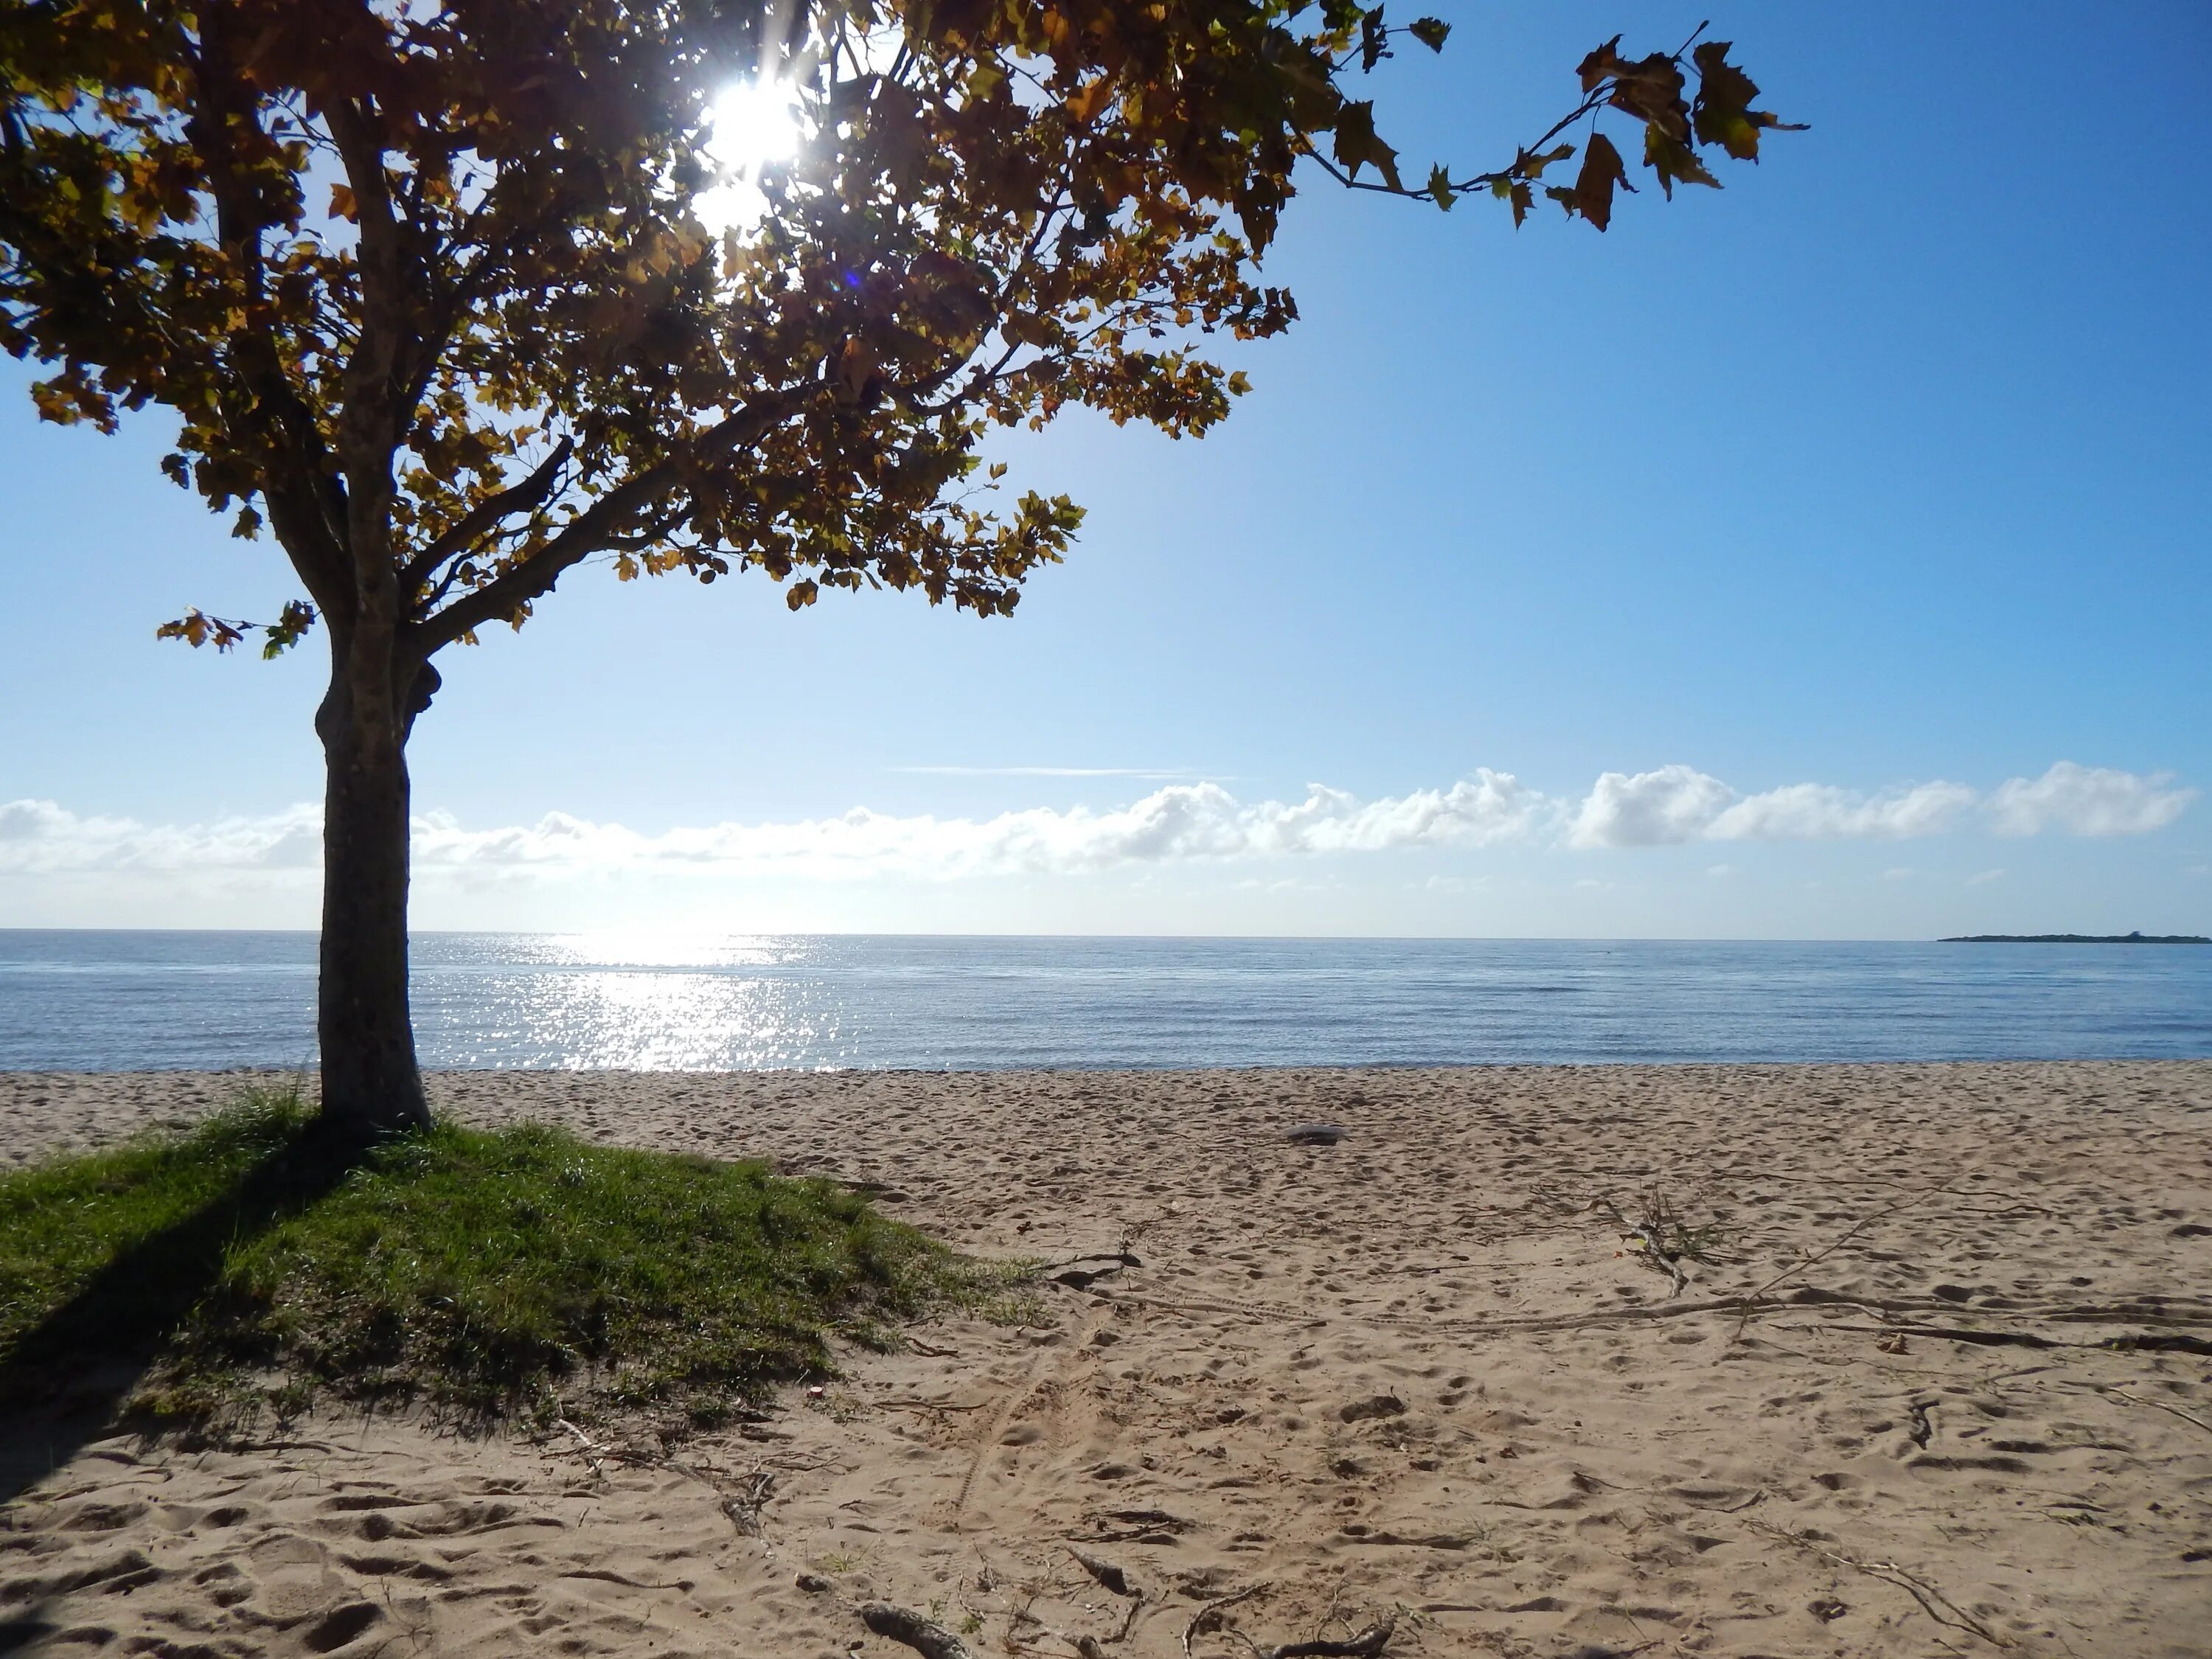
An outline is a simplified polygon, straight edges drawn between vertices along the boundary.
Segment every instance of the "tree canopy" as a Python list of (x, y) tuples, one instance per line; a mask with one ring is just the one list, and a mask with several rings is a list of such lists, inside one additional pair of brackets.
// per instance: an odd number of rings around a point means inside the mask
[[(1630, 173), (1606, 126), (1642, 128), (1644, 161), (1662, 186), (1715, 184), (1709, 157), (1753, 160), (1775, 120), (1718, 40), (1632, 58), (1611, 40), (1583, 59), (1564, 119), (1492, 170), (1408, 175), (1358, 90), (1394, 51), (1445, 51), (1449, 25), (1330, 0), (0, 0), (0, 346), (53, 367), (33, 393), (46, 418), (112, 428), (123, 410), (161, 404), (179, 422), (166, 470), (252, 536), (272, 529), (305, 592), (260, 630), (272, 655), (321, 619), (345, 635), (371, 625), (404, 683), (435, 651), (495, 622), (520, 625), (567, 568), (599, 556), (620, 576), (764, 569), (798, 609), (828, 587), (907, 587), (988, 616), (1012, 611), (1024, 576), (1063, 552), (1081, 514), (1066, 498), (1029, 493), (1001, 504), (976, 453), (992, 426), (1039, 425), (1072, 403), (1182, 435), (1218, 422), (1244, 382), (1208, 357), (1205, 337), (1279, 334), (1297, 309), (1260, 266), (1304, 166), (1358, 188), (1434, 202), (1494, 197), (1520, 222), (1542, 198), (1602, 231)], [(804, 141), (744, 179), (745, 222), (715, 224), (717, 101), (732, 84), (787, 88)], [(257, 625), (191, 612), (163, 632), (228, 648)]]

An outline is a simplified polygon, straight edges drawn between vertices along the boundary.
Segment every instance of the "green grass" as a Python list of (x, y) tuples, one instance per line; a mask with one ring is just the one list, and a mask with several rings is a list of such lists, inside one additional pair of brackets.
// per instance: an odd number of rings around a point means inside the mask
[(144, 1370), (130, 1404), (165, 1417), (204, 1418), (268, 1401), (287, 1413), (325, 1391), (355, 1401), (402, 1397), (470, 1417), (632, 1407), (706, 1424), (783, 1379), (832, 1374), (832, 1340), (887, 1341), (887, 1322), (946, 1302), (985, 1303), (1009, 1276), (961, 1259), (829, 1182), (778, 1179), (760, 1164), (596, 1146), (541, 1125), (480, 1133), (449, 1123), (340, 1159), (324, 1148), (296, 1097), (263, 1094), (179, 1137), (149, 1139), (0, 1176), (0, 1398), (46, 1391), (107, 1358)]

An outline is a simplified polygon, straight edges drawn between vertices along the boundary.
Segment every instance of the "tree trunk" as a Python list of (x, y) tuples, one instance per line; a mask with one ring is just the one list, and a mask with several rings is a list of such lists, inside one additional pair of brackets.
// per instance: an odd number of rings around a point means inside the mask
[(315, 720), (325, 752), (325, 868), (318, 1011), (323, 1119), (330, 1130), (361, 1139), (428, 1126), (430, 1118), (413, 1042), (409, 1002), (407, 918), (410, 852), (410, 785), (404, 748), (409, 720), (392, 717), (408, 695), (392, 685), (391, 656), (364, 661), (362, 641), (332, 631), (333, 679)]

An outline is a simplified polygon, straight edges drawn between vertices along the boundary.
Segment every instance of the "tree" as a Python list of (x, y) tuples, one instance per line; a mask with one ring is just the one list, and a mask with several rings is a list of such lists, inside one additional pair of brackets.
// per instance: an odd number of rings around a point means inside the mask
[[(1071, 402), (1180, 435), (1206, 431), (1246, 387), (1201, 351), (1204, 336), (1273, 337), (1297, 313), (1260, 268), (1302, 165), (1351, 186), (1436, 204), (1487, 191), (1523, 219), (1540, 194), (1602, 231), (1629, 177), (1600, 117), (1638, 124), (1659, 183), (1715, 185), (1705, 155), (1753, 160), (1771, 117), (1720, 41), (1630, 59), (1609, 41), (1580, 64), (1578, 100), (1553, 131), (1493, 171), (1407, 181), (1356, 82), (1408, 41), (1441, 52), (1449, 26), (1321, 0), (0, 0), (0, 346), (52, 368), (32, 392), (45, 417), (113, 431), (123, 411), (160, 404), (178, 423), (165, 470), (250, 537), (272, 532), (304, 592), (266, 624), (189, 612), (159, 632), (222, 651), (258, 633), (269, 656), (323, 629), (332, 670), (314, 721), (327, 759), (319, 1029), (325, 1117), (360, 1133), (425, 1121), (407, 1005), (408, 735), (438, 690), (437, 654), (498, 623), (519, 627), (578, 563), (609, 562), (617, 578), (763, 569), (799, 609), (827, 588), (908, 588), (987, 617), (1011, 613), (1027, 575), (1066, 551), (1082, 514), (1066, 498), (1029, 493), (997, 506), (976, 451), (993, 426), (1041, 425)], [(789, 106), (803, 138), (784, 158), (728, 154), (732, 112)], [(1546, 182), (1580, 143), (1572, 182)]]

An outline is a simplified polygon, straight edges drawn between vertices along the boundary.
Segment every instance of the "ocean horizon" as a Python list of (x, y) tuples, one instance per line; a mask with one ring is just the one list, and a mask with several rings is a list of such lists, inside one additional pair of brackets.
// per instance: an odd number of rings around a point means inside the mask
[[(411, 997), (421, 1058), (431, 1068), (644, 1070), (1158, 1068), (1209, 1066), (2191, 1058), (2212, 1055), (2212, 948), (1874, 941), (1317, 939), (938, 935), (424, 933), (415, 935)], [(0, 930), (0, 1070), (86, 1071), (312, 1067), (316, 935), (311, 931)]]

